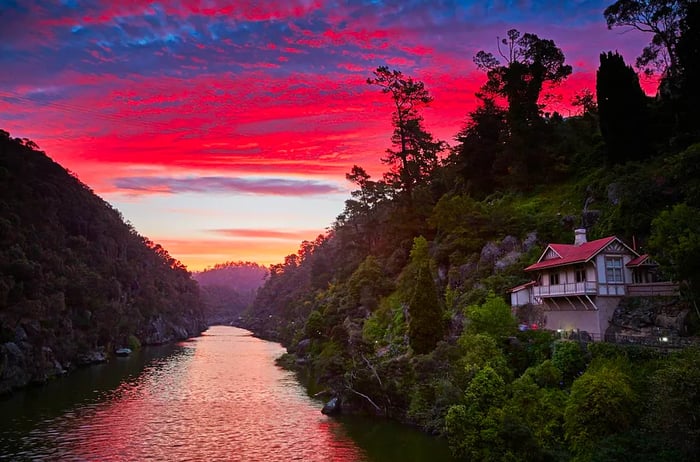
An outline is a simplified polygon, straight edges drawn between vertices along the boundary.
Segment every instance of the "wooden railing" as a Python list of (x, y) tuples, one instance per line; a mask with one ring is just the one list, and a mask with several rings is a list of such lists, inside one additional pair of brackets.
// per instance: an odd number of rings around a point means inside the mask
[(574, 295), (596, 295), (596, 284), (593, 282), (580, 282), (578, 283), (570, 283), (545, 286), (537, 286), (533, 287), (535, 297), (550, 297)]
[(655, 283), (650, 283), (628, 284), (627, 287), (627, 295), (633, 297), (642, 297), (665, 296), (679, 296), (679, 286), (677, 283), (669, 282), (657, 282)]

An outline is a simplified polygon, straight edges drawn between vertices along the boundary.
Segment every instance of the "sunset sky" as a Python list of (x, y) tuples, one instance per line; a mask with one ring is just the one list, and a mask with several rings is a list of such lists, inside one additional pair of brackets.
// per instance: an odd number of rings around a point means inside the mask
[[(390, 145), (391, 107), (388, 97), (364, 82), (378, 65), (387, 65), (423, 81), (436, 100), (425, 114), (426, 126), (439, 138), (451, 143), (475, 104), (474, 93), (485, 80), (471, 60), (478, 50), (496, 51), (497, 37), (514, 28), (556, 41), (575, 71), (551, 100), (550, 108), (569, 116), (571, 96), (585, 87), (594, 90), (599, 53), (617, 49), (631, 64), (651, 36), (620, 29), (608, 31), (602, 13), (610, 1), (449, 1), (376, 0), (202, 1), (0, 1), (0, 129), (34, 140), (47, 154), (75, 174), (120, 211), (140, 233), (159, 243), (193, 271), (227, 260), (248, 260), (266, 264), (280, 262), (286, 254), (295, 252), (303, 239), (313, 240), (341, 213), (350, 188), (344, 177), (354, 163), (363, 166), (377, 178), (384, 169), (379, 160)], [(642, 83), (649, 94), (655, 91), (653, 79)]]

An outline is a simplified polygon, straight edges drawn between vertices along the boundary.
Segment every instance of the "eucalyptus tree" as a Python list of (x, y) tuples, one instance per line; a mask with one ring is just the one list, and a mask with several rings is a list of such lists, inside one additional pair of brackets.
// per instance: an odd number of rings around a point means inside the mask
[(673, 75), (677, 71), (678, 63), (677, 45), (680, 34), (680, 25), (689, 4), (693, 4), (693, 0), (618, 0), (604, 10), (604, 16), (609, 29), (616, 27), (625, 27), (652, 34), (651, 42), (644, 48), (641, 55), (637, 58), (636, 65), (648, 73), (658, 71), (665, 75)]

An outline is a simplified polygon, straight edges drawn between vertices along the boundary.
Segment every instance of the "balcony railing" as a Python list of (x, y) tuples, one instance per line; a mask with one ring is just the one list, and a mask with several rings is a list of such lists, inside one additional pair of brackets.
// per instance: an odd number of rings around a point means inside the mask
[(679, 286), (677, 283), (669, 282), (657, 282), (653, 283), (627, 284), (627, 295), (633, 297), (644, 297), (667, 296), (679, 296)]
[(593, 282), (579, 282), (577, 283), (570, 283), (545, 286), (537, 286), (533, 287), (535, 297), (551, 297), (585, 295), (596, 295), (596, 284)]

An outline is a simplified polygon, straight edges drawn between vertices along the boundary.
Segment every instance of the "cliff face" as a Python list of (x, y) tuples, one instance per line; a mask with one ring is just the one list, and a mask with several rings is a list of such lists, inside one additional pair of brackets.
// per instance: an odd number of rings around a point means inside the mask
[(33, 143), (11, 138), (5, 131), (0, 131), (0, 392), (49, 378), (82, 364), (102, 360), (116, 348), (132, 344), (162, 343), (195, 335), (203, 330), (204, 324), (198, 288), (185, 267), (169, 255), (165, 249), (143, 237), (123, 221), (120, 214), (62, 167), (37, 150)]
[(675, 297), (668, 297), (640, 298), (629, 297), (621, 300), (612, 317), (610, 326), (606, 334), (606, 340), (621, 343), (635, 343), (653, 346), (678, 347), (700, 344), (700, 338), (688, 335), (693, 329), (692, 309), (688, 302)]

